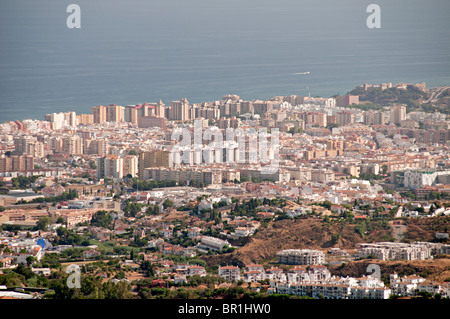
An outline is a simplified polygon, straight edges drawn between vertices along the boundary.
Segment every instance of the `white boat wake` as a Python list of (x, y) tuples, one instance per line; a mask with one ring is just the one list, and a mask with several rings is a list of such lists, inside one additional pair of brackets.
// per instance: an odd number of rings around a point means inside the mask
[(304, 72), (300, 72), (292, 73), (283, 74), (273, 75), (271, 76), (280, 76), (295, 75), (307, 75), (311, 73), (308, 71)]

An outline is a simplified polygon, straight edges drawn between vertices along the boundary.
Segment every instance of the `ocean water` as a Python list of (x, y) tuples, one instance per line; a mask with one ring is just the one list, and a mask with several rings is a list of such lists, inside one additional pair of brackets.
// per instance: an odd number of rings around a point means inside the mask
[[(428, 87), (450, 84), (450, 0), (339, 0), (282, 0), (276, 1), (258, 0), (132, 0), (128, 1), (112, 0), (0, 0), (0, 121), (30, 119), (43, 119), (46, 113), (69, 111), (88, 114), (94, 105), (115, 103), (123, 105), (162, 100), (167, 105), (186, 96), (190, 103), (215, 100), (226, 94), (238, 94), (244, 99), (264, 99), (279, 95), (307, 95), (328, 97), (335, 94), (344, 94), (363, 83), (401, 82), (416, 83), (425, 81)], [(367, 5), (377, 3), (381, 9), (381, 29), (369, 29), (366, 24)], [(66, 7), (73, 2), (81, 7), (81, 29), (68, 29)], [(298, 74), (307, 71), (311, 74)]]

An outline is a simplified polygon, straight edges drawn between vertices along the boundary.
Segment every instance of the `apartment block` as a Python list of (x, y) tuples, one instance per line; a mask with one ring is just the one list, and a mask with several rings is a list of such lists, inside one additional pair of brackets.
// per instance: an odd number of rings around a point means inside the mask
[(423, 260), (431, 258), (433, 254), (438, 254), (447, 250), (446, 245), (420, 242), (408, 243), (378, 242), (380, 243), (362, 243), (358, 244), (359, 248), (357, 253), (359, 257), (365, 258), (363, 257), (373, 256), (382, 260)]
[(352, 112), (348, 111), (344, 111), (336, 113), (336, 124), (343, 126), (350, 124), (355, 122), (355, 116)]
[(239, 281), (241, 278), (240, 272), (240, 268), (236, 266), (221, 266), (223, 267), (219, 267), (218, 272), (219, 276), (223, 278), (228, 281)]
[(325, 263), (325, 256), (322, 251), (306, 249), (289, 249), (278, 252), (276, 255), (278, 262), (283, 264), (304, 265), (319, 265)]
[(125, 118), (124, 113), (124, 107), (119, 105), (113, 104), (109, 105), (103, 105), (95, 106), (91, 108), (94, 122), (100, 124), (104, 122), (123, 122)]
[(209, 236), (202, 236), (201, 240), (200, 241), (197, 246), (197, 248), (203, 250), (207, 251), (209, 250), (216, 251), (220, 251), (226, 246), (231, 246), (227, 240), (222, 240), (218, 238)]
[(184, 98), (179, 101), (172, 101), (169, 110), (169, 114), (168, 118), (169, 120), (182, 121), (186, 121), (194, 119), (190, 111), (191, 107), (187, 99), (185, 98)]
[(97, 178), (102, 178), (106, 177), (113, 178), (123, 178), (123, 159), (115, 155), (108, 155), (108, 156), (97, 158)]
[(353, 104), (358, 105), (359, 103), (359, 96), (349, 95), (346, 95), (342, 96), (337, 96), (335, 97), (336, 101), (336, 106), (341, 107), (345, 107)]
[(139, 155), (138, 162), (139, 178), (144, 179), (144, 168), (158, 167), (173, 168), (173, 158), (170, 151), (164, 150), (151, 150), (153, 151), (141, 152)]
[(1, 156), (0, 159), (0, 172), (6, 172), (25, 171), (29, 171), (34, 170), (34, 157), (26, 155), (24, 156), (10, 155), (12, 156)]
[(399, 105), (392, 108), (391, 107), (390, 114), (390, 123), (396, 124), (400, 124), (402, 122), (400, 121), (406, 120), (406, 106), (402, 105)]

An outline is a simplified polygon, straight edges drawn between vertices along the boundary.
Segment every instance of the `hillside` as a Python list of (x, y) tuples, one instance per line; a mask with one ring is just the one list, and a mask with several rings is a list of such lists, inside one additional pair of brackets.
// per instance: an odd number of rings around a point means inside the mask
[[(435, 236), (436, 232), (444, 233), (448, 233), (450, 229), (450, 216), (438, 216), (440, 217), (424, 218), (420, 218), (408, 219), (406, 231), (403, 235), (404, 235), (403, 239), (405, 242), (420, 241), (435, 241)], [(448, 239), (440, 242), (449, 243), (450, 240)]]
[[(259, 263), (268, 265), (275, 260), (275, 255), (279, 250), (292, 248), (297, 249), (328, 249), (334, 247), (345, 249), (354, 249), (357, 243), (389, 240), (392, 234), (391, 227), (380, 227), (381, 221), (376, 222), (372, 221), (370, 225), (376, 225), (376, 233), (372, 231), (363, 232), (363, 236), (357, 230), (361, 228), (361, 223), (353, 224), (343, 220), (332, 220), (326, 223), (321, 219), (309, 218), (295, 220), (287, 219), (271, 222), (266, 229), (260, 229), (256, 235), (249, 239), (248, 243), (231, 253), (207, 256), (202, 257), (209, 266), (234, 265), (242, 267), (251, 263)], [(357, 277), (365, 275), (367, 266), (372, 263), (380, 265), (383, 280), (388, 280), (389, 275), (395, 271), (400, 275), (406, 275), (415, 274), (435, 280), (448, 280), (450, 276), (450, 259), (436, 259), (421, 261), (396, 261), (364, 260), (349, 262), (340, 266), (334, 266), (329, 269), (333, 275), (344, 276), (353, 276)], [(447, 231), (447, 226), (450, 221), (450, 217), (440, 217), (436, 218), (408, 219), (406, 236), (408, 241), (433, 240), (436, 231)]]
[(362, 101), (368, 101), (377, 104), (385, 105), (391, 103), (402, 103), (406, 104), (410, 107), (418, 107), (423, 99), (428, 95), (426, 93), (411, 85), (408, 85), (406, 90), (394, 87), (386, 89), (382, 89), (377, 87), (371, 87), (366, 90), (362, 87), (358, 87), (349, 92), (350, 95), (358, 95), (361, 102)]
[(395, 272), (400, 276), (411, 275), (417, 275), (432, 280), (441, 282), (450, 280), (450, 258), (439, 258), (441, 259), (406, 261), (387, 261), (367, 259), (351, 262), (337, 266), (333, 266), (329, 268), (332, 275), (341, 276), (361, 277), (361, 276), (369, 274), (366, 270), (369, 264), (376, 264), (380, 266), (381, 275), (381, 279), (388, 283), (389, 275)]
[[(252, 237), (246, 245), (229, 254), (223, 254), (203, 257), (210, 266), (217, 265), (234, 264), (242, 266), (251, 263), (256, 262), (260, 263), (273, 259), (278, 251), (284, 249), (328, 249), (333, 247), (337, 247), (345, 249), (352, 249), (359, 242), (364, 242), (371, 238), (370, 235), (364, 239), (355, 230), (355, 225), (344, 221), (324, 222), (320, 219), (307, 218), (309, 219), (285, 219), (269, 223), (267, 228), (259, 230), (257, 234)], [(389, 236), (390, 230), (378, 230), (377, 237)]]

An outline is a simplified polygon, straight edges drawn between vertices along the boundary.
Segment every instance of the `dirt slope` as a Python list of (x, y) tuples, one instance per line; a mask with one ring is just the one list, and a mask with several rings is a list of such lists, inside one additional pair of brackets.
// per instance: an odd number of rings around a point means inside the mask
[(360, 277), (371, 273), (366, 272), (368, 265), (372, 264), (376, 264), (380, 266), (381, 275), (382, 279), (388, 279), (390, 274), (396, 272), (399, 276), (412, 275), (417, 275), (432, 280), (440, 282), (449, 281), (450, 277), (450, 258), (445, 258), (441, 259), (408, 261), (393, 261), (369, 260), (363, 260), (351, 262), (338, 266), (329, 267), (331, 274), (338, 276), (343, 276)]
[(349, 248), (354, 248), (354, 244), (363, 241), (361, 237), (354, 231), (354, 226), (348, 224), (344, 225), (339, 223), (329, 226), (323, 225), (322, 220), (309, 218), (295, 220), (285, 219), (270, 223), (266, 229), (259, 230), (257, 234), (253, 236), (247, 244), (230, 254), (216, 255), (205, 258), (208, 264), (213, 265), (233, 264), (242, 265), (256, 262), (259, 263), (274, 258), (277, 252), (284, 249), (327, 249), (332, 247)]

